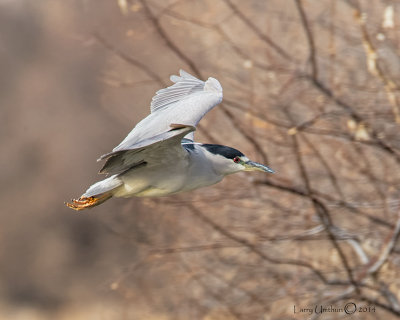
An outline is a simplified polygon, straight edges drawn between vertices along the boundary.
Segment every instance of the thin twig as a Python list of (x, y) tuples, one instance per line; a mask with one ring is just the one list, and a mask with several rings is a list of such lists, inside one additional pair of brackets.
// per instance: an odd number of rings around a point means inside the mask
[(162, 27), (158, 18), (154, 15), (152, 11), (148, 5), (146, 0), (139, 0), (145, 10), (148, 17), (156, 29), (161, 38), (165, 41), (166, 45), (181, 59), (187, 64), (197, 77), (202, 78), (201, 72), (189, 57), (185, 54), (180, 49), (172, 40)]
[(159, 76), (144, 64), (115, 47), (102, 36), (98, 33), (94, 33), (93, 35), (97, 41), (120, 58), (126, 62), (132, 65), (133, 65), (143, 71), (152, 79), (162, 86), (166, 86), (166, 83)]
[(294, 62), (294, 59), (282, 48), (262, 32), (261, 31), (249, 18), (247, 18), (231, 0), (224, 0), (225, 4), (230, 7), (230, 8), (241, 21), (246, 25), (262, 40), (269, 46), (277, 53), (286, 60), (290, 62)]
[(313, 266), (307, 262), (291, 259), (278, 259), (270, 257), (246, 239), (240, 237), (235, 235), (215, 222), (210, 218), (205, 215), (198, 209), (191, 204), (187, 204), (187, 206), (193, 214), (204, 222), (223, 235), (232, 240), (244, 246), (264, 260), (276, 264), (284, 264), (297, 266), (306, 268), (313, 272), (323, 283), (330, 283), (326, 277), (317, 269)]
[(302, 0), (295, 0), (296, 6), (299, 12), (300, 17), (303, 28), (305, 31), (306, 37), (308, 42), (309, 50), (309, 58), (311, 65), (311, 75), (313, 79), (317, 79), (318, 77), (318, 68), (316, 56), (316, 49), (312, 32), (303, 7)]

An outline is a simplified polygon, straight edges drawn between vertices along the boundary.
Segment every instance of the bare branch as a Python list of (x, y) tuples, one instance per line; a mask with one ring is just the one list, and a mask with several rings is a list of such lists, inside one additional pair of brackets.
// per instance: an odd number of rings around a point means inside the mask
[(300, 17), (301, 19), (302, 25), (304, 29), (308, 43), (309, 49), (309, 57), (311, 65), (311, 74), (312, 78), (316, 80), (318, 77), (318, 68), (316, 56), (316, 49), (313, 35), (303, 7), (302, 0), (295, 0), (296, 6), (299, 12)]
[(145, 10), (148, 17), (155, 27), (157, 32), (171, 50), (173, 52), (181, 59), (186, 63), (195, 74), (198, 77), (202, 78), (201, 72), (189, 57), (181, 51), (179, 47), (174, 43), (162, 27), (160, 23), (158, 18), (154, 15), (148, 5), (146, 0), (139, 0)]
[(195, 207), (191, 205), (187, 205), (188, 209), (197, 217), (217, 231), (228, 238), (244, 246), (257, 255), (262, 259), (268, 262), (276, 264), (284, 264), (302, 267), (306, 268), (313, 272), (322, 282), (326, 283), (330, 283), (322, 273), (313, 266), (306, 262), (289, 259), (278, 259), (270, 257), (247, 240), (235, 235), (226, 229), (216, 223), (208, 217)]
[(294, 62), (294, 59), (282, 48), (273, 41), (267, 36), (259, 30), (257, 26), (239, 10), (239, 9), (236, 5), (235, 6), (231, 0), (223, 0), (227, 6), (229, 6), (231, 9), (243, 22), (245, 24), (261, 39), (270, 47), (283, 58), (288, 61), (290, 62)]
[(159, 77), (159, 75), (154, 72), (149, 68), (148, 69), (147, 65), (132, 57), (126, 54), (111, 44), (103, 37), (99, 34), (98, 33), (94, 33), (93, 35), (97, 41), (120, 58), (126, 62), (136, 67), (145, 72), (148, 76), (159, 84), (166, 87), (166, 83)]

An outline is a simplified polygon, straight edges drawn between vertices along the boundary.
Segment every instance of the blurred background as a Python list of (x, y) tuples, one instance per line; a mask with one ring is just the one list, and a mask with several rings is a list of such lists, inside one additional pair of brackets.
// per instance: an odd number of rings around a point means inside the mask
[[(399, 1), (293, 0), (248, 1), (226, 0), (81, 0), (59, 1), (0, 0), (0, 138), (2, 149), (0, 177), (0, 319), (319, 319), (340, 319), (347, 316), (343, 309), (348, 302), (361, 307), (352, 316), (358, 319), (397, 319), (400, 315), (400, 247), (397, 243), (400, 230), (400, 90), (400, 5)], [(181, 68), (200, 78), (217, 77), (224, 88), (224, 102), (203, 119), (195, 137), (199, 141), (234, 146), (252, 159), (270, 165), (277, 174), (243, 173), (230, 176), (218, 185), (163, 199), (113, 199), (96, 208), (77, 213), (64, 206), (63, 202), (79, 196), (90, 185), (99, 179), (97, 157), (112, 150), (149, 111), (149, 104), (155, 91), (170, 84), (169, 77)], [(309, 313), (315, 306), (342, 310)]]

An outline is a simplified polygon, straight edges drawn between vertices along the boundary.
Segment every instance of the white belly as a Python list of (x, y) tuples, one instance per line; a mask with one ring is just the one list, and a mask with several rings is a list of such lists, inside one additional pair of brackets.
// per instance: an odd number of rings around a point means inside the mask
[(120, 177), (124, 184), (118, 190), (114, 195), (117, 197), (129, 197), (133, 196), (142, 197), (156, 197), (165, 196), (181, 192), (193, 190), (202, 187), (211, 185), (220, 181), (224, 177), (215, 175), (213, 172), (208, 172), (201, 168), (190, 166), (182, 166), (177, 163), (170, 166), (143, 167), (129, 171)]

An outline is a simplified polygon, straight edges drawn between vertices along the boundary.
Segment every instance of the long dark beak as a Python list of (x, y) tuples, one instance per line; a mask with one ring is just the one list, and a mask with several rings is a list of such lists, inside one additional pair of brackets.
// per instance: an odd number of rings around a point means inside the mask
[(267, 166), (261, 164), (256, 162), (250, 161), (248, 161), (244, 163), (245, 168), (246, 167), (245, 171), (260, 171), (265, 172), (274, 173), (274, 170), (273, 170)]

